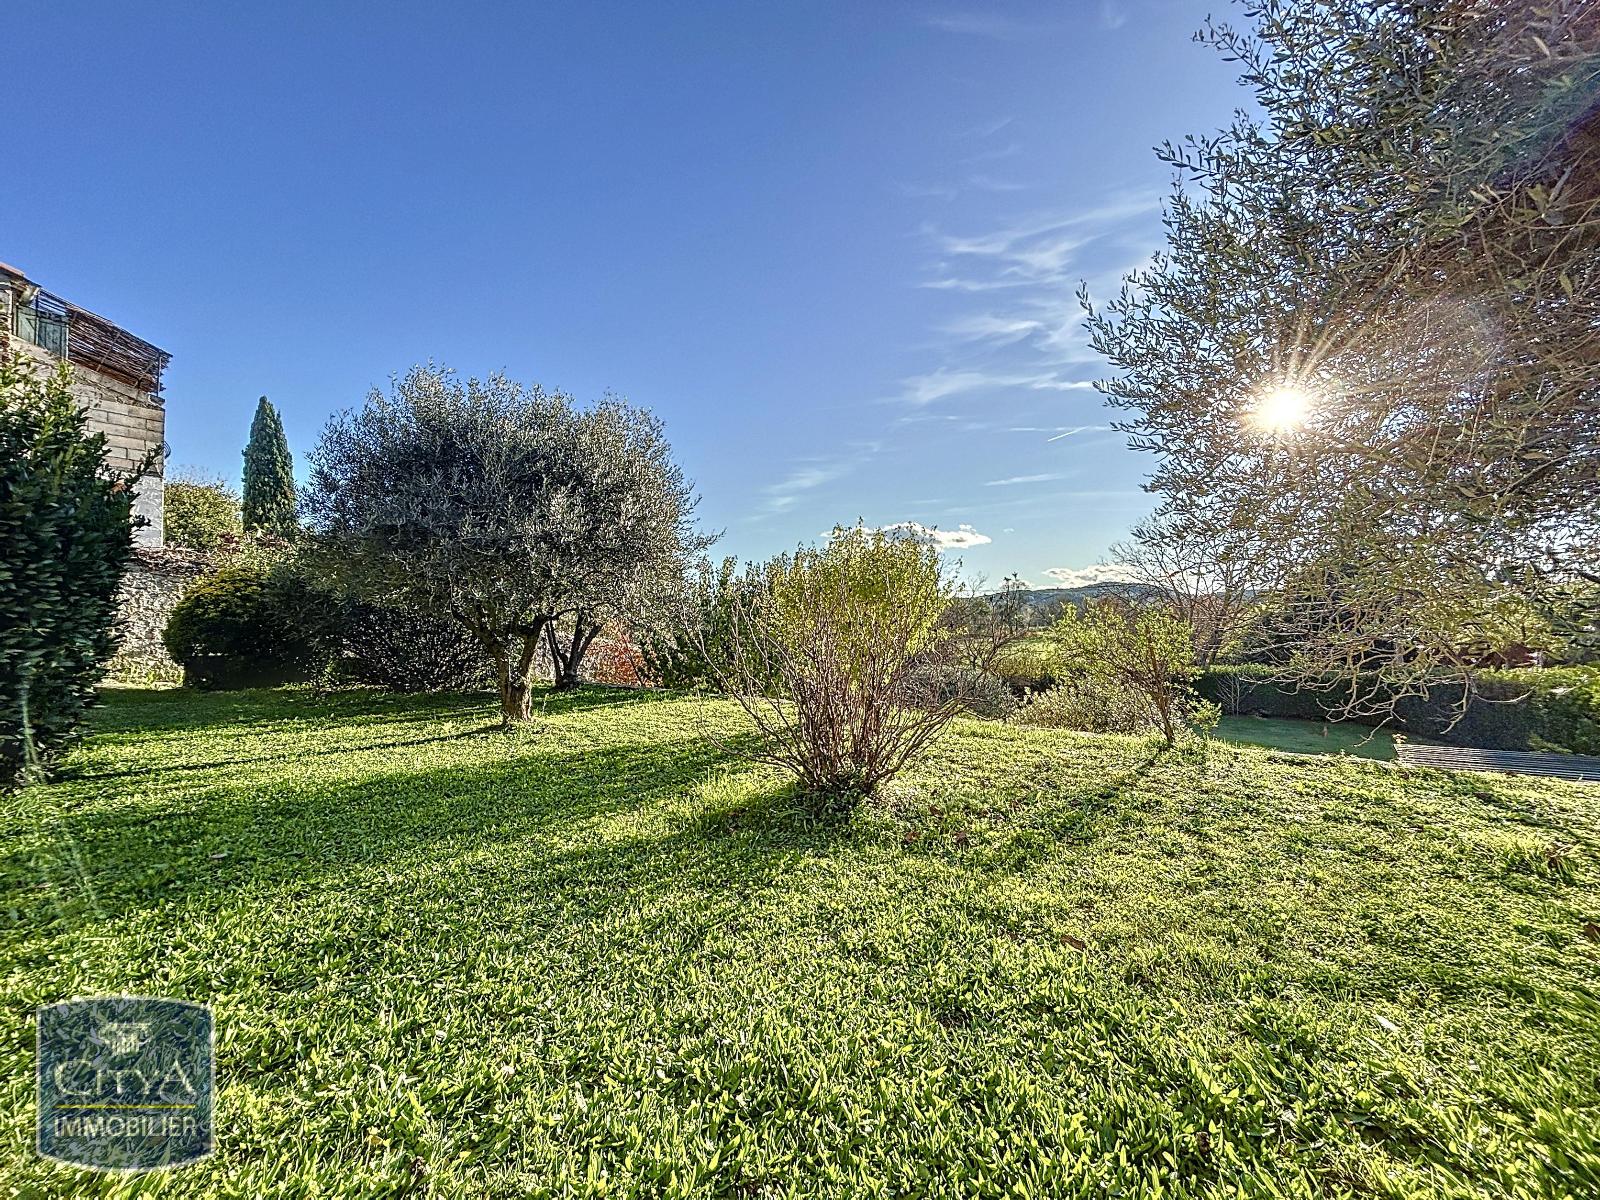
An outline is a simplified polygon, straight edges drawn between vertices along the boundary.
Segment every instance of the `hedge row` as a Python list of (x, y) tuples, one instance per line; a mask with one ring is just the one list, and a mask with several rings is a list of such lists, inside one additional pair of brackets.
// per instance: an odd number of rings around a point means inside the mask
[[(1546, 749), (1600, 755), (1600, 666), (1486, 671), (1473, 678), (1470, 697), (1459, 719), (1463, 685), (1458, 681), (1441, 681), (1425, 696), (1402, 697), (1396, 703), (1394, 724), (1403, 731), (1452, 743), (1494, 749)], [(1274, 681), (1270, 667), (1248, 664), (1213, 668), (1202, 675), (1196, 686), (1202, 696), (1221, 705), (1225, 712), (1320, 720), (1352, 694), (1348, 679), (1325, 686), (1295, 686)], [(1369, 676), (1354, 684), (1363, 696), (1376, 695), (1376, 682)]]

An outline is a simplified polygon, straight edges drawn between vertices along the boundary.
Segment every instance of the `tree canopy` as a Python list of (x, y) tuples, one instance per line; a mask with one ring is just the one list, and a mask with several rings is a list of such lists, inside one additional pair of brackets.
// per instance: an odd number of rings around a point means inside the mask
[(243, 455), (242, 494), (242, 522), (245, 530), (289, 538), (297, 529), (296, 502), (292, 457), (278, 411), (263, 395), (259, 400)]
[(583, 411), (567, 395), (495, 375), (480, 381), (430, 366), (414, 368), (386, 394), (374, 390), (362, 409), (333, 418), (314, 453), (306, 509), (319, 563), (372, 600), (399, 599), (448, 615), (473, 635), (495, 661), (504, 717), (511, 722), (530, 716), (530, 681), (541, 639), (556, 653), (556, 669), (574, 679), (584, 652), (606, 620), (642, 610), (660, 579), (677, 584), (687, 555), (700, 546), (689, 526), (694, 501), (655, 418), (614, 398)]
[(1151, 482), (1167, 529), (1210, 529), (1267, 548), (1307, 627), (1342, 633), (1307, 641), (1305, 652), (1322, 666), (1359, 664), (1407, 677), (1469, 664), (1484, 651), (1471, 618), (1509, 594), (1528, 599), (1600, 574), (1600, 371), (1600, 108), (1600, 10), (1584, 5), (1476, 0), (1453, 3), (1263, 0), (1246, 8), (1252, 30), (1212, 24), (1201, 36), (1240, 64), (1261, 115), (1161, 150), (1180, 175), (1167, 212), (1168, 246), (1107, 305), (1089, 308), (1091, 340), (1118, 373), (1101, 385), (1137, 445), (1158, 456)]

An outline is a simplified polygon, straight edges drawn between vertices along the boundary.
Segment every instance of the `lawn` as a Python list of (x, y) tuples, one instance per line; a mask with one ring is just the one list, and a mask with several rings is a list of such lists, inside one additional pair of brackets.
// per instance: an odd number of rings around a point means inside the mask
[(1215, 736), (1225, 741), (1304, 754), (1348, 754), (1381, 761), (1393, 761), (1396, 756), (1391, 731), (1349, 723), (1323, 722), (1284, 718), (1270, 718), (1248, 715), (1223, 716), (1215, 731)]
[[(807, 822), (780, 779), (703, 740), (707, 728), (738, 735), (727, 706), (602, 689), (548, 700), (534, 732), (504, 736), (478, 699), (115, 691), (61, 781), (6, 806), (0, 970), (4, 998), (2, 1195), (341, 1196), (1520, 1196), (1600, 1196), (1600, 942), (1600, 838), (1600, 787), (1421, 771), (1209, 743), (1165, 753), (1148, 742), (963, 722), (875, 809), (846, 824)], [(157, 1177), (88, 1175), (32, 1158), (33, 1008), (65, 998), (113, 992), (174, 996), (214, 1005), (219, 1068), (218, 1153), (202, 1165)]]

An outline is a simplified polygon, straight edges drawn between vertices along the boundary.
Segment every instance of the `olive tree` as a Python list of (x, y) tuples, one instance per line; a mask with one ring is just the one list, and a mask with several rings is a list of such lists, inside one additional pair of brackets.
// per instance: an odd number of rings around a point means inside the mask
[(371, 602), (399, 602), (450, 617), (480, 644), (493, 664), (505, 722), (530, 718), (532, 679), (541, 643), (550, 653), (559, 686), (575, 684), (584, 654), (607, 622), (644, 618), (657, 588), (677, 582), (685, 555), (701, 546), (688, 526), (693, 500), (656, 419), (613, 398), (582, 411), (566, 395), (504, 378), (466, 379), (432, 366), (415, 368), (384, 394), (374, 390), (361, 410), (333, 418), (311, 458), (310, 488), (305, 505), (316, 564)]
[(609, 628), (612, 636), (635, 638), (668, 620), (668, 603), (677, 593), (693, 559), (711, 543), (690, 526), (695, 501), (657, 417), (609, 396), (594, 408), (576, 414), (571, 434), (575, 470), (560, 520), (552, 526), (554, 558), (564, 564), (561, 605), (544, 628), (557, 688), (577, 687), (585, 654)]
[(569, 397), (495, 376), (463, 380), (446, 369), (416, 366), (386, 393), (374, 389), (361, 409), (333, 417), (312, 454), (309, 487), (304, 504), (318, 566), (367, 598), (404, 600), (451, 617), (477, 640), (493, 663), (504, 722), (530, 719), (532, 676), (541, 637), (566, 594), (568, 532), (577, 495), (576, 413)]
[(1600, 507), (1592, 502), (1600, 461), (1600, 231), (1600, 24), (1591, 5), (1529, 0), (1375, 4), (1362, 0), (1256, 0), (1245, 8), (1251, 27), (1210, 26), (1201, 36), (1239, 64), (1260, 116), (1241, 115), (1228, 130), (1163, 148), (1180, 181), (1166, 212), (1167, 247), (1108, 304), (1090, 310), (1090, 338), (1116, 372), (1102, 386), (1138, 447), (1156, 455), (1151, 485), (1171, 512), (1225, 529), (1265, 551), (1290, 631), (1301, 629), (1295, 660), (1304, 677), (1357, 675), (1377, 681), (1373, 705), (1470, 667), (1486, 652), (1476, 616), (1512, 598), (1537, 604), (1550, 592), (1600, 578)]

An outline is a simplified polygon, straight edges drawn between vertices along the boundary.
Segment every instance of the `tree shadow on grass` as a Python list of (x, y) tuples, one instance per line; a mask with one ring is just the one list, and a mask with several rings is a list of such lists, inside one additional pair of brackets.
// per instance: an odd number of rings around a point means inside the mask
[[(19, 847), (0, 858), (0, 880), (32, 885), (0, 925), (37, 931), (53, 921), (72, 925), (115, 918), (132, 911), (177, 903), (208, 906), (247, 888), (317, 886), (330, 877), (350, 875), (395, 861), (466, 854), (499, 843), (561, 844), (584, 840), (588, 828), (624, 813), (661, 809), (656, 819), (672, 819), (701, 781), (733, 761), (732, 749), (692, 739), (641, 746), (601, 747), (557, 754), (534, 752), (494, 763), (472, 762), (424, 770), (375, 773), (353, 781), (305, 785), (279, 777), (256, 788), (232, 778), (198, 792), (185, 784), (183, 808), (163, 804), (126, 806), (60, 816), (44, 855)], [(37, 887), (45, 879), (68, 885), (62, 874), (68, 861), (79, 863), (96, 901), (59, 908), (57, 895)]]
[(145, 766), (100, 772), (82, 772), (68, 768), (58, 773), (57, 780), (62, 783), (94, 782), (120, 778), (147, 777), (155, 773), (189, 772), (210, 770), (233, 766), (245, 766), (297, 761), (302, 759), (405, 748), (491, 736), (501, 732), (501, 726), (490, 725), (486, 727), (424, 737), (342, 745), (315, 750), (297, 748), (277, 754), (238, 757), (206, 761), (163, 764), (157, 768)]

